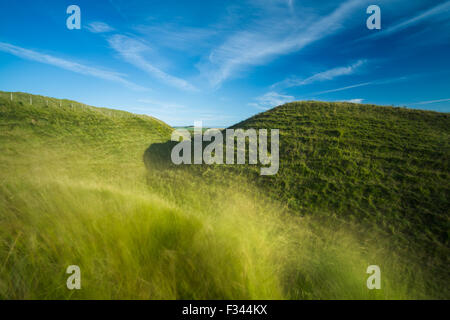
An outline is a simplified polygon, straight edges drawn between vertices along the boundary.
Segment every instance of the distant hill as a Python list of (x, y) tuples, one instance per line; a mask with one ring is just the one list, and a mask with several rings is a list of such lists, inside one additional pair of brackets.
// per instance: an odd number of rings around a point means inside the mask
[(71, 179), (79, 180), (83, 177), (90, 180), (106, 179), (110, 184), (113, 180), (121, 181), (125, 180), (136, 181), (142, 168), (142, 156), (144, 151), (151, 143), (167, 141), (173, 129), (162, 121), (146, 115), (138, 115), (123, 111), (89, 106), (79, 102), (17, 92), (12, 93), (0, 91), (0, 171), (3, 175), (10, 174), (12, 179), (18, 180), (29, 171), (28, 177), (32, 178), (36, 175), (42, 175), (44, 168), (52, 173), (69, 175)]
[(111, 133), (119, 137), (124, 134), (131, 137), (134, 131), (137, 135), (150, 134), (165, 139), (169, 136), (172, 128), (160, 120), (149, 116), (133, 114), (125, 111), (94, 107), (75, 101), (54, 98), (18, 92), (13, 93), (0, 91), (0, 105), (1, 125), (10, 128), (19, 127), (23, 128), (27, 127), (35, 133), (34, 138), (38, 137), (40, 132), (47, 139), (51, 137), (60, 138), (69, 136), (75, 140), (81, 137), (85, 140), (92, 139), (98, 134), (105, 136)]
[(255, 128), (280, 129), (280, 170), (275, 176), (259, 176), (253, 165), (246, 168), (254, 171), (252, 177), (273, 195), (286, 203), (297, 213), (333, 216), (340, 220), (366, 223), (372, 229), (379, 229), (399, 239), (403, 239), (407, 246), (426, 248), (427, 254), (439, 256), (445, 261), (449, 253), (450, 173), (449, 169), (450, 151), (450, 115), (446, 113), (348, 103), (333, 103), (309, 101), (288, 103), (254, 116), (233, 126), (232, 128)]

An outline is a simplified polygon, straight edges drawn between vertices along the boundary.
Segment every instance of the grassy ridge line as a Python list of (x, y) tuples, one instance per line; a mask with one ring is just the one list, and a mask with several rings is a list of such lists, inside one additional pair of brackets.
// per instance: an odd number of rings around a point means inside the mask
[[(44, 108), (45, 107), (63, 108), (63, 110), (79, 110), (81, 109), (95, 111), (105, 115), (113, 117), (132, 118), (139, 118), (151, 120), (159, 123), (164, 126), (169, 127), (169, 126), (159, 119), (146, 115), (140, 115), (131, 113), (126, 111), (108, 108), (91, 106), (77, 101), (65, 99), (60, 99), (44, 96), (20, 92), (10, 92), (0, 91), (0, 97), (6, 101), (8, 100), (15, 103), (19, 106), (33, 105)], [(12, 101), (11, 98), (11, 93), (12, 95)]]
[[(9, 93), (0, 92), (0, 171), (5, 172), (12, 172), (19, 176), (26, 170), (32, 176), (41, 176), (42, 170), (57, 177), (69, 177), (75, 180), (84, 179), (88, 181), (98, 180), (119, 185), (133, 183), (141, 183), (145, 185), (145, 170), (142, 164), (143, 151), (152, 143), (166, 141), (173, 129), (161, 121), (151, 117), (138, 115), (122, 111), (83, 106), (75, 102), (71, 108), (69, 103), (63, 103), (61, 108), (58, 99), (19, 93), (14, 93), (12, 102)], [(29, 103), (30, 95), (33, 99), (33, 105)]]

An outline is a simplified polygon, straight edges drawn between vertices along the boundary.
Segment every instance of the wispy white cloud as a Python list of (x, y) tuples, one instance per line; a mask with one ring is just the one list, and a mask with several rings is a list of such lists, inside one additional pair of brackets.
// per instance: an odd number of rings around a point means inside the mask
[(422, 22), (424, 20), (441, 15), (448, 20), (450, 9), (450, 0), (445, 2), (427, 10), (422, 12), (419, 14), (411, 18), (397, 24), (393, 26), (383, 29), (379, 32), (374, 33), (369, 36), (362, 38), (366, 39), (382, 37), (390, 35)]
[(139, 25), (133, 28), (148, 40), (158, 44), (158, 46), (163, 46), (168, 48), (185, 52), (187, 51), (199, 53), (211, 45), (209, 42), (212, 37), (218, 34), (218, 30), (214, 27), (202, 28), (192, 27), (175, 24), (167, 23), (166, 24), (150, 25)]
[(8, 43), (0, 42), (0, 51), (6, 52), (21, 58), (46, 64), (51, 65), (77, 73), (94, 77), (105, 80), (117, 82), (135, 90), (147, 90), (147, 89), (132, 82), (126, 79), (125, 80), (125, 75), (112, 71), (103, 70), (98, 68), (88, 66), (75, 62), (60, 58), (50, 55), (27, 49), (13, 45)]
[(280, 94), (276, 92), (271, 91), (255, 99), (256, 102), (249, 103), (248, 105), (259, 109), (266, 110), (267, 110), (273, 107), (287, 103), (287, 102), (291, 102), (295, 100), (294, 96)]
[(213, 87), (218, 87), (226, 80), (242, 72), (246, 67), (264, 64), (278, 56), (288, 54), (301, 49), (308, 45), (340, 30), (345, 19), (352, 11), (363, 6), (365, 1), (359, 0), (347, 0), (327, 16), (320, 18), (315, 22), (308, 26), (302, 25), (302, 20), (294, 17), (289, 17), (290, 13), (288, 7), (286, 15), (271, 16), (258, 22), (255, 26), (246, 30), (239, 31), (230, 36), (219, 46), (212, 50), (207, 60), (199, 64), (198, 66), (204, 76), (206, 76)]
[(342, 91), (348, 90), (354, 88), (366, 86), (374, 84), (374, 82), (363, 82), (365, 83), (360, 83), (343, 87), (338, 88), (329, 90), (321, 91), (314, 94), (320, 95), (318, 94), (323, 94)]
[(350, 65), (343, 67), (338, 67), (327, 70), (313, 75), (305, 79), (301, 79), (293, 77), (288, 78), (271, 86), (272, 88), (279, 87), (287, 88), (301, 86), (323, 81), (332, 80), (337, 77), (348, 75), (355, 73), (360, 67), (367, 62), (364, 60), (360, 60)]
[(292, 14), (295, 10), (294, 5), (294, 3), (295, 5), (294, 0), (287, 0), (287, 4), (289, 8), (289, 9), (291, 12)]
[(343, 100), (339, 101), (342, 102), (355, 103), (360, 104), (365, 100), (360, 98), (354, 98), (356, 99)]
[(381, 85), (393, 83), (398, 82), (405, 81), (412, 78), (417, 76), (418, 75), (414, 75), (412, 76), (405, 76), (393, 78), (377, 80), (366, 82), (356, 84), (338, 88), (329, 90), (322, 91), (314, 93), (315, 95), (319, 95), (323, 94), (336, 92), (343, 91), (359, 87), (361, 87), (373, 85)]
[(412, 105), (424, 105), (438, 103), (445, 102), (449, 102), (450, 100), (450, 98), (445, 98), (447, 99), (443, 99), (435, 100), (425, 101), (413, 103), (410, 104)]
[(95, 33), (106, 33), (114, 31), (115, 29), (103, 22), (95, 21), (97, 22), (92, 22), (87, 25), (86, 27), (90, 32)]
[(110, 45), (124, 60), (149, 74), (166, 84), (181, 89), (191, 91), (197, 91), (197, 89), (191, 84), (185, 80), (171, 75), (154, 66), (144, 58), (144, 52), (151, 50), (146, 44), (139, 40), (123, 35), (114, 35), (109, 38), (108, 41)]

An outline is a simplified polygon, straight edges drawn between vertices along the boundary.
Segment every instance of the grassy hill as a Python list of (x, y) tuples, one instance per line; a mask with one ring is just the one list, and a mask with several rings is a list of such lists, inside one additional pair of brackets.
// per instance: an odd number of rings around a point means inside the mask
[[(272, 177), (259, 176), (255, 170), (254, 179), (287, 204), (297, 213), (333, 216), (346, 222), (357, 222), (359, 226), (366, 226), (363, 232), (382, 231), (387, 237), (400, 241), (403, 246), (421, 250), (425, 262), (430, 268), (442, 268), (441, 272), (446, 272), (449, 253), (450, 162), (450, 115), (446, 113), (348, 103), (331, 103), (310, 101), (289, 103), (259, 114), (233, 126), (233, 128), (280, 128), (280, 168), (278, 174)], [(437, 261), (429, 257), (439, 257)]]
[[(436, 241), (436, 251), (425, 255), (429, 262), (445, 253), (447, 243), (443, 231), (448, 230), (445, 209), (448, 192), (448, 117), (444, 114), (343, 104), (289, 104), (256, 116), (238, 125), (281, 129), (281, 167), (277, 176), (260, 178), (253, 167), (232, 168), (216, 166), (163, 167), (153, 161), (155, 152), (166, 147), (172, 128), (157, 119), (115, 110), (87, 106), (77, 102), (19, 93), (0, 93), (0, 299), (274, 299), (365, 299), (448, 298), (450, 294), (442, 286), (448, 275), (440, 270), (429, 274), (427, 265), (413, 255), (403, 255), (389, 245), (397, 231), (410, 243)], [(381, 265), (382, 273), (382, 290), (368, 290), (366, 269), (369, 264)], [(80, 265), (82, 277), (82, 290), (69, 291), (66, 287), (68, 265)], [(365, 241), (353, 226), (335, 223), (335, 217), (341, 217), (371, 231), (370, 241)], [(392, 224), (394, 236), (384, 233)], [(414, 238), (404, 237), (408, 226)], [(405, 157), (403, 149), (414, 157)]]

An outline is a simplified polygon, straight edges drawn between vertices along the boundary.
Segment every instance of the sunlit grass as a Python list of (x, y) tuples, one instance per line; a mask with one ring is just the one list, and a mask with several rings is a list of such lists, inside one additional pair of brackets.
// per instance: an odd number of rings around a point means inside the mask
[[(280, 215), (280, 208), (270, 203), (261, 204), (250, 197), (234, 192), (232, 188), (212, 187), (224, 194), (203, 209), (195, 208), (191, 210), (176, 206), (145, 190), (122, 190), (97, 183), (87, 183), (68, 180), (48, 181), (44, 178), (40, 183), (23, 180), (19, 182), (6, 182), (1, 189), (1, 210), (8, 213), (2, 216), (0, 231), (2, 240), (0, 282), (0, 297), (5, 298), (37, 298), (50, 299), (83, 298), (98, 299), (287, 299), (292, 298), (349, 299), (424, 297), (418, 290), (421, 286), (420, 271), (416, 269), (414, 284), (412, 278), (402, 279), (398, 277), (411, 267), (388, 260), (383, 251), (363, 246), (346, 231), (311, 226), (312, 221)], [(372, 263), (381, 265), (383, 272), (383, 289), (377, 292), (367, 290), (365, 269)], [(69, 291), (65, 286), (67, 265), (79, 265), (82, 272), (82, 291)], [(414, 285), (412, 292), (406, 290), (406, 285)]]

